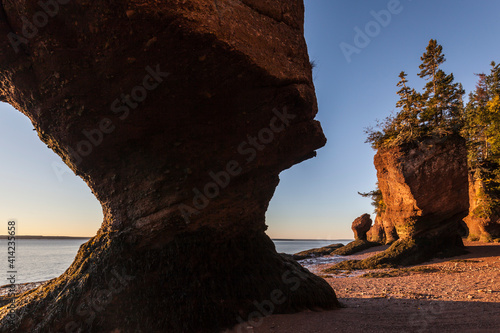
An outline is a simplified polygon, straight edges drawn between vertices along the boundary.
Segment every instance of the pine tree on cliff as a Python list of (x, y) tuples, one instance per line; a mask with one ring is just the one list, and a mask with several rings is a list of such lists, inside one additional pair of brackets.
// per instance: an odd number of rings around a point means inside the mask
[(377, 124), (378, 130), (371, 128), (366, 129), (367, 141), (375, 149), (418, 141), (426, 137), (435, 135), (442, 136), (458, 133), (464, 125), (463, 88), (461, 84), (454, 82), (454, 74), (446, 74), (439, 66), (445, 62), (442, 46), (437, 44), (437, 40), (431, 39), (426, 51), (421, 58), (422, 62), (419, 75), (428, 81), (422, 94), (409, 87), (406, 72), (401, 72), (399, 76), (400, 80), (397, 85), (401, 89), (397, 92), (400, 98), (396, 105), (400, 109), (396, 115), (387, 117), (384, 121)]
[(486, 76), (483, 72), (482, 74), (476, 74), (479, 79), (475, 91), (469, 94), (469, 101), (467, 104), (465, 112), (465, 124), (462, 135), (467, 139), (469, 148), (469, 162), (472, 168), (475, 168), (477, 164), (488, 159), (489, 154), (488, 141), (488, 127), (490, 123), (490, 118), (487, 106), (489, 99), (488, 89), (486, 81)]
[(496, 96), (500, 96), (500, 64), (496, 64), (493, 60), (490, 65), (492, 66), (490, 75), (486, 77), (486, 83), (491, 94), (495, 95)]
[(422, 134), (420, 123), (420, 114), (423, 107), (423, 102), (422, 95), (417, 92), (408, 86), (407, 74), (403, 70), (399, 75), (400, 81), (396, 84), (400, 89), (397, 93), (400, 97), (395, 106), (400, 109), (397, 114), (386, 117), (383, 122), (378, 122), (377, 126), (381, 130), (375, 130), (371, 128), (366, 129), (367, 137), (367, 142), (371, 143), (374, 150), (386, 146), (391, 146), (412, 141), (418, 138)]
[(398, 130), (400, 138), (400, 141), (405, 142), (413, 140), (421, 135), (420, 120), (419, 120), (423, 105), (422, 95), (415, 91), (415, 89), (408, 87), (407, 84), (408, 80), (406, 79), (407, 75), (403, 70), (399, 76), (400, 80), (396, 85), (401, 88), (397, 93), (400, 97), (400, 98), (396, 105), (400, 110), (395, 119), (395, 120), (398, 125)]
[(487, 164), (500, 164), (500, 66), (492, 62), (490, 75), (483, 74), (476, 74), (479, 78), (475, 91), (470, 94), (465, 113), (465, 126), (462, 135), (467, 139), (469, 146), (469, 162), (472, 169), (476, 169)]
[(431, 39), (428, 46), (427, 45), (426, 51), (421, 58), (422, 63), (419, 67), (421, 70), (418, 77), (424, 78), (428, 78), (432, 79), (428, 84), (429, 88), (432, 88), (433, 93), (436, 94), (437, 90), (437, 81), (436, 77), (440, 65), (446, 61), (444, 54), (442, 54), (442, 46), (437, 44), (437, 40)]
[(454, 78), (453, 74), (447, 75), (440, 67), (446, 60), (442, 50), (442, 46), (438, 44), (436, 40), (431, 39), (421, 59), (423, 63), (418, 67), (422, 70), (418, 75), (428, 81), (424, 89), (423, 97), (426, 102), (421, 117), (421, 121), (422, 125), (428, 128), (429, 132), (436, 134), (447, 135), (458, 131), (462, 125), (462, 119), (463, 105), (462, 98), (464, 91), (459, 83), (454, 83)]
[(376, 189), (369, 192), (361, 193), (363, 192), (358, 192), (359, 195), (365, 198), (369, 198), (372, 200), (371, 204), (375, 209), (374, 208), (374, 213), (378, 215), (382, 214), (385, 210), (385, 204), (383, 198), (382, 193), (379, 187), (379, 183), (377, 181), (376, 188)]

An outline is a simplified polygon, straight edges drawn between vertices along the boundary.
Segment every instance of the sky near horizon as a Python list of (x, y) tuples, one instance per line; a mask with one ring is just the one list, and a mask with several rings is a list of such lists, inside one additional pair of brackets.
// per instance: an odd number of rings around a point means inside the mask
[[(365, 141), (364, 128), (387, 116), (395, 109), (398, 74), (403, 70), (408, 73), (409, 84), (419, 91), (425, 84), (417, 75), (421, 56), (431, 38), (438, 39), (448, 60), (443, 66), (446, 73), (454, 72), (456, 82), (462, 82), (467, 93), (474, 89), (476, 81), (475, 73), (488, 72), (490, 61), (500, 62), (500, 44), (495, 36), (500, 35), (500, 0), (399, 0), (305, 0), (306, 10), (305, 34), (311, 60), (316, 64), (313, 74), (319, 108), (317, 119), (321, 121), (328, 143), (318, 151), (318, 156), (293, 167), (280, 175), (281, 181), (270, 204), (267, 216), (268, 234), (273, 238), (318, 239), (352, 239), (351, 223), (357, 216), (374, 211), (368, 199), (362, 198), (356, 193), (373, 190), (376, 180), (373, 158), (374, 152)], [(28, 118), (2, 102), (0, 109), (0, 234), (6, 234), (8, 220), (16, 219), (19, 234), (35, 235), (93, 236), (102, 222), (102, 213), (100, 205), (84, 182), (67, 168), (56, 155), (39, 140)]]

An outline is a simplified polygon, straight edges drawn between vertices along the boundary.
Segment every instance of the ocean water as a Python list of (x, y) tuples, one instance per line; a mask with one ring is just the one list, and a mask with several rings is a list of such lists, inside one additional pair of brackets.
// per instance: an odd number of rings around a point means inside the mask
[(276, 247), (277, 252), (281, 253), (294, 254), (303, 251), (315, 248), (320, 248), (331, 244), (335, 244), (340, 243), (345, 245), (353, 240), (351, 239), (341, 239), (339, 240), (273, 240)]
[[(15, 268), (16, 274), (16, 283), (21, 283), (45, 281), (56, 277), (64, 273), (73, 261), (80, 247), (87, 239), (16, 239)], [(347, 244), (350, 240), (273, 240), (276, 246), (277, 252), (292, 254), (305, 250), (321, 247), (335, 243)], [(7, 247), (7, 240), (0, 238), (0, 286), (9, 284), (8, 278), (9, 274)]]
[[(16, 277), (16, 283), (36, 282), (49, 280), (63, 274), (73, 261), (77, 253), (80, 246), (88, 240), (86, 239), (16, 239), (15, 265)], [(9, 284), (7, 271), (11, 270), (8, 268), (7, 240), (1, 238), (0, 243), (0, 285)]]

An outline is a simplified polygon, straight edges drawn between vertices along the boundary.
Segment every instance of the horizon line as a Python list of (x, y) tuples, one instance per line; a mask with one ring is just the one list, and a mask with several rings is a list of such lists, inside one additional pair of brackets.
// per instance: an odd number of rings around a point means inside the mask
[(24, 238), (70, 238), (89, 239), (95, 236), (52, 236), (34, 235), (0, 235), (0, 239), (5, 239), (9, 237)]
[[(61, 238), (70, 239), (89, 239), (95, 237), (93, 236), (58, 236), (50, 235), (52, 236), (38, 235), (15, 235), (13, 236), (20, 239), (25, 238), (54, 238), (63, 239)], [(280, 241), (329, 241), (352, 240), (352, 238), (340, 238), (334, 239), (312, 238), (275, 238), (269, 237), (273, 240)], [(9, 235), (0, 235), (0, 239), (6, 239), (11, 236)]]

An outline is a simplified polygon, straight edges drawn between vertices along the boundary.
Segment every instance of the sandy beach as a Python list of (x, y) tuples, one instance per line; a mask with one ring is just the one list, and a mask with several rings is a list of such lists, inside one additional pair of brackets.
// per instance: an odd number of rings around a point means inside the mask
[[(269, 317), (257, 319), (250, 323), (244, 323), (230, 332), (281, 332), (310, 333), (345, 332), (500, 332), (500, 244), (465, 242), (466, 248), (471, 253), (447, 259), (438, 259), (404, 270), (383, 269), (352, 273), (345, 275), (324, 275), (321, 270), (332, 265), (327, 264), (310, 267), (310, 270), (324, 277), (334, 289), (344, 308), (332, 311), (306, 312), (289, 315), (273, 315)], [(355, 259), (368, 257), (386, 248), (376, 247), (349, 257)], [(366, 273), (384, 277), (361, 277)]]

